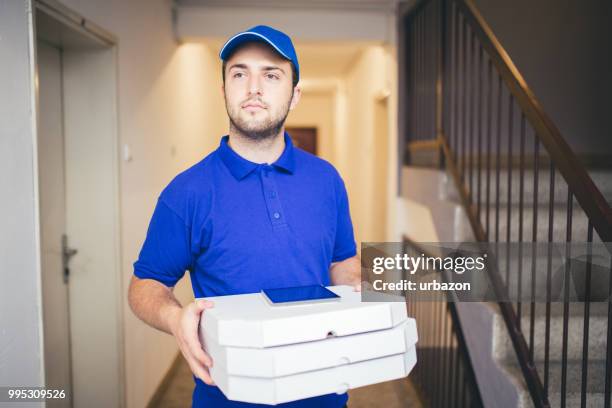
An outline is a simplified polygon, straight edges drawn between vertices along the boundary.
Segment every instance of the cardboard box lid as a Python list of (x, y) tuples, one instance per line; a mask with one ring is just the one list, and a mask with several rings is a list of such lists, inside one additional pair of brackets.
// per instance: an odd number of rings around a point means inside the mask
[(221, 346), (210, 336), (206, 336), (203, 342), (206, 350), (212, 358), (215, 366), (220, 365), (227, 374), (233, 375), (270, 378), (283, 376), (327, 368), (403, 353), (414, 347), (418, 339), (417, 335), (416, 320), (409, 318), (394, 328), (296, 344), (264, 348), (248, 348), (228, 346)]
[(221, 346), (210, 336), (205, 336), (203, 343), (206, 350), (213, 360), (215, 365), (220, 364), (228, 374), (235, 375), (270, 378), (343, 365), (396, 354), (404, 353), (415, 345), (418, 339), (417, 335), (416, 320), (408, 319), (393, 328), (303, 343), (264, 348), (253, 348), (226, 346)]
[(271, 305), (266, 301), (261, 293), (213, 297), (207, 298), (215, 303), (214, 308), (205, 310), (200, 324), (201, 338), (206, 334), (222, 346), (228, 346), (261, 348), (320, 340), (331, 337), (348, 335), (391, 328), (407, 319), (405, 303), (401, 297), (386, 296), (397, 301), (379, 302), (362, 302), (360, 292), (355, 292), (351, 286), (331, 286), (328, 288), (342, 297), (339, 301), (296, 305)]
[(263, 378), (229, 375), (224, 371), (222, 366), (212, 366), (211, 374), (214, 381), (228, 399), (238, 401), (273, 405), (332, 393), (343, 393), (350, 389), (406, 377), (416, 364), (416, 347), (413, 347), (405, 353), (344, 365), (337, 367), (273, 378)]

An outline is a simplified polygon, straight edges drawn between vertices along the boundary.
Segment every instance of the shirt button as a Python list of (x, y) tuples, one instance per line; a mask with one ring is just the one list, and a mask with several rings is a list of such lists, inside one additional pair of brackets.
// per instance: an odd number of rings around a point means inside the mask
[(275, 191), (271, 191), (270, 193), (270, 197), (273, 198), (277, 197), (276, 196), (276, 192)]
[(275, 212), (273, 215), (273, 216), (275, 219), (279, 219), (281, 216), (279, 212)]

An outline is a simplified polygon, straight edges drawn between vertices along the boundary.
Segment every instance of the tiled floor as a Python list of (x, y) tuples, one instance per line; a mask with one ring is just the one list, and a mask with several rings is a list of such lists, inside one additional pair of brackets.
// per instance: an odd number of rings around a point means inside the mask
[[(350, 397), (349, 404), (349, 408), (375, 408), (379, 407), (390, 408), (421, 408), (422, 405), (418, 398), (416, 391), (410, 380), (403, 379), (355, 389), (349, 392)], [(193, 382), (188, 365), (181, 359), (168, 384), (168, 387), (162, 395), (157, 404), (153, 405), (151, 408), (181, 408), (190, 407), (193, 388)]]

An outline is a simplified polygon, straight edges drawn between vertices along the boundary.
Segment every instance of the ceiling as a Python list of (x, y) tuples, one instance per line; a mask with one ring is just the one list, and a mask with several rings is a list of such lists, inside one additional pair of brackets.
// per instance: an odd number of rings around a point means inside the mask
[(399, 0), (297, 0), (175, 0), (174, 3), (181, 7), (197, 7), (204, 6), (213, 7), (217, 6), (228, 7), (258, 7), (281, 8), (318, 9), (360, 10), (395, 10)]

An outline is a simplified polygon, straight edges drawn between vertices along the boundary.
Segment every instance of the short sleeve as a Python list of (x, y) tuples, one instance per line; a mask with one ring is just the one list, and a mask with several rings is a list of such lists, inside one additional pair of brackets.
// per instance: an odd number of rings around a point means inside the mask
[(174, 286), (182, 277), (191, 264), (190, 239), (190, 231), (181, 217), (176, 213), (160, 198), (158, 201), (149, 225), (148, 231), (138, 259), (134, 264), (134, 275), (142, 279), (154, 279), (170, 287)]
[(351, 218), (350, 214), (348, 198), (345, 186), (343, 181), (338, 174), (336, 177), (336, 186), (337, 220), (335, 241), (332, 259), (332, 262), (339, 262), (354, 256), (356, 255), (356, 246)]

